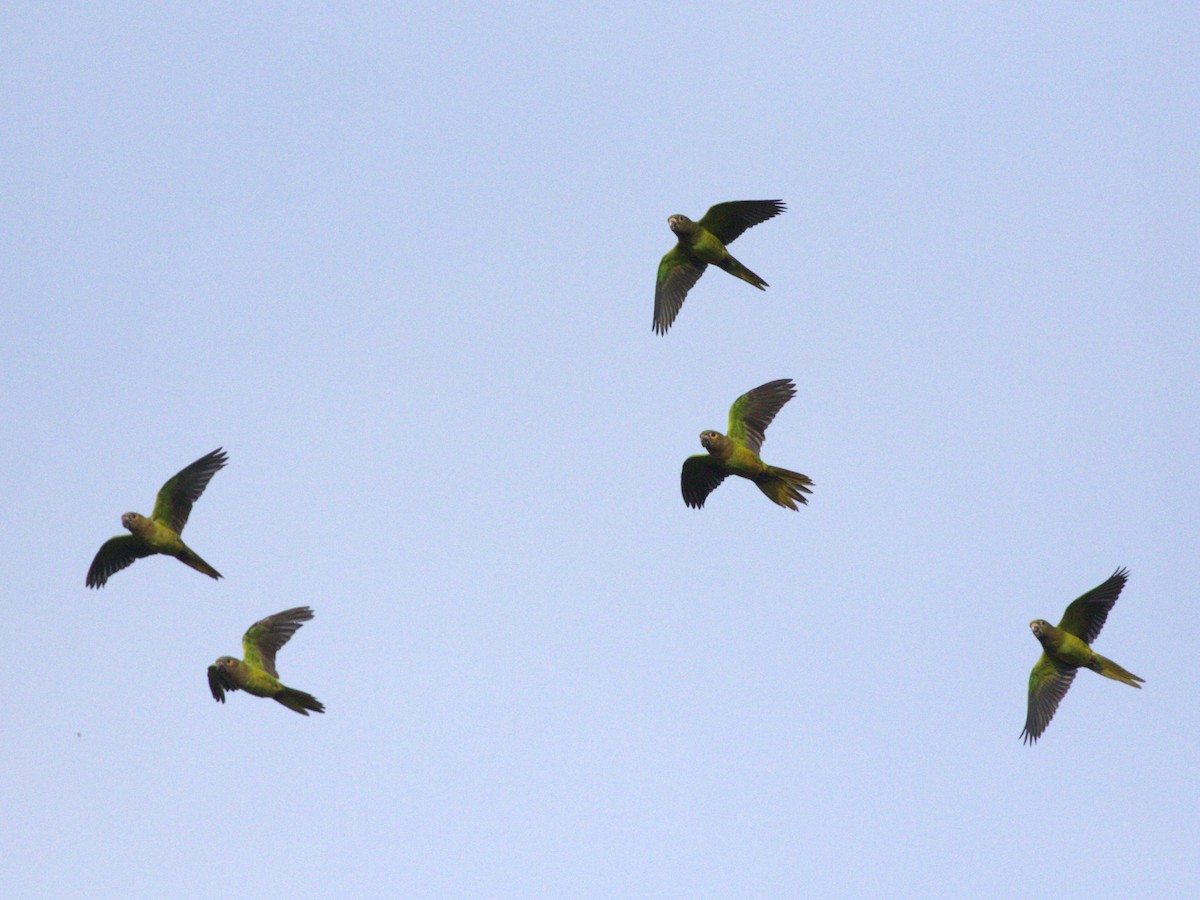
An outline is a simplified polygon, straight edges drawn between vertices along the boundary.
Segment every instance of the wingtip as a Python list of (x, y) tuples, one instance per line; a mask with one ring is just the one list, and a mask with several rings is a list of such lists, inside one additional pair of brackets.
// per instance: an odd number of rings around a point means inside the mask
[(226, 466), (228, 462), (228, 453), (223, 447), (219, 447), (201, 457), (197, 462), (203, 462), (211, 465), (213, 473)]

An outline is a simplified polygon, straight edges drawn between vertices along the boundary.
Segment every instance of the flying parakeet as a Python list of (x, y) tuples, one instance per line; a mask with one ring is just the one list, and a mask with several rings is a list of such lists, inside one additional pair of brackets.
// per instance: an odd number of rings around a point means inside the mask
[(314, 618), (310, 607), (299, 607), (283, 611), (258, 621), (244, 633), (243, 642), (244, 661), (224, 655), (208, 668), (208, 681), (214, 700), (225, 703), (225, 691), (243, 690), (255, 696), (272, 698), (293, 711), (307, 716), (309, 711), (324, 713), (324, 706), (312, 695), (287, 687), (279, 681), (275, 663), (275, 654), (305, 622)]
[(708, 454), (688, 456), (682, 467), (681, 485), (684, 501), (690, 507), (701, 508), (707, 497), (728, 475), (733, 474), (752, 480), (766, 496), (779, 505), (796, 510), (796, 502), (807, 503), (804, 493), (811, 493), (808, 487), (814, 483), (805, 475), (765, 464), (758, 455), (764, 438), (764, 432), (782, 406), (796, 394), (795, 387), (791, 379), (780, 379), (759, 386), (738, 398), (730, 408), (727, 436), (711, 430), (701, 431), (700, 440)]
[(1121, 567), (1106, 581), (1073, 601), (1066, 609), (1057, 628), (1040, 619), (1032, 621), (1030, 627), (1044, 651), (1033, 668), (1029, 679), (1027, 720), (1021, 736), (1025, 743), (1031, 744), (1037, 741), (1049, 723), (1080, 667), (1086, 667), (1104, 676), (1139, 689), (1144, 679), (1132, 674), (1110, 660), (1094, 652), (1089, 646), (1099, 634), (1127, 579), (1128, 571)]
[(710, 263), (762, 290), (768, 286), (766, 282), (744, 266), (725, 248), (746, 230), (785, 211), (786, 207), (782, 200), (759, 200), (726, 202), (712, 206), (698, 223), (678, 214), (668, 217), (669, 227), (678, 239), (677, 244), (663, 256), (657, 271), (653, 328), (656, 333), (665, 334), (677, 315), (687, 294)]
[(95, 556), (87, 573), (86, 584), (89, 588), (103, 587), (111, 575), (131, 565), (136, 559), (155, 554), (163, 554), (174, 557), (189, 566), (215, 579), (221, 578), (220, 573), (202, 559), (181, 540), (180, 535), (189, 517), (193, 504), (201, 495), (215, 472), (226, 465), (227, 458), (223, 449), (219, 448), (182, 469), (165, 483), (159, 492), (150, 518), (130, 511), (121, 517), (122, 524), (131, 534), (113, 537), (104, 543)]

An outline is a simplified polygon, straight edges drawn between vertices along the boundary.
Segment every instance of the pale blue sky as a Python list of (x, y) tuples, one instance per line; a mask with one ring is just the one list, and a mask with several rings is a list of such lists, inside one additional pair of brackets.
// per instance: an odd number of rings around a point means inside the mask
[[(12, 5), (0, 13), (3, 85), (0, 371), (6, 536), (0, 880), (9, 896), (679, 896), (1169, 896), (1200, 881), (1196, 678), (1200, 421), (1200, 15), (1193, 4), (831, 6), (537, 5)], [(695, 512), (679, 496), (679, 466), (743, 390), (785, 376), (799, 386), (768, 432), (763, 457), (814, 479), (811, 505), (791, 514), (733, 478)], [(1140, 693), (1083, 671), (1038, 746), (1021, 745), (1027, 675), (1040, 650), (1029, 629), (1125, 564), (1132, 576), (1095, 647), (1147, 680)], [(725, 200), (778, 197), (790, 210), (740, 237), (734, 253), (772, 285), (765, 294), (714, 270), (696, 285), (667, 338), (650, 332), (654, 270), (673, 240), (665, 219)], [(143, 560), (94, 593), (83, 582), (94, 551), (178, 469), (221, 444), (231, 458), (194, 509), (185, 538), (226, 577), (216, 583), (167, 558)], [(204, 671), (257, 618), (299, 604), (317, 613), (278, 657), (283, 680), (322, 699), (329, 712), (306, 719), (241, 693), (214, 704)]]

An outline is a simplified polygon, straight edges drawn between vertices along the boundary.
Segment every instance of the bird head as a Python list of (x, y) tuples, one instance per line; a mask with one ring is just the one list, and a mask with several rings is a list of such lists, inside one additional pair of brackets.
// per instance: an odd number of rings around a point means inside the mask
[(1049, 623), (1044, 620), (1038, 619), (1030, 622), (1029, 626), (1034, 636), (1040, 640), (1050, 627)]
[(673, 233), (680, 234), (688, 230), (692, 224), (691, 220), (685, 216), (680, 214), (676, 214), (668, 217), (668, 224)]
[(222, 656), (216, 660), (215, 665), (218, 669), (224, 672), (234, 671), (239, 667), (240, 661), (235, 658), (227, 656)]
[(717, 453), (725, 439), (723, 435), (718, 432), (711, 430), (705, 430), (700, 433), (700, 441), (705, 450), (712, 454)]
[(122, 525), (131, 532), (135, 532), (138, 527), (144, 523), (144, 517), (137, 513), (133, 512), (127, 512), (121, 516)]

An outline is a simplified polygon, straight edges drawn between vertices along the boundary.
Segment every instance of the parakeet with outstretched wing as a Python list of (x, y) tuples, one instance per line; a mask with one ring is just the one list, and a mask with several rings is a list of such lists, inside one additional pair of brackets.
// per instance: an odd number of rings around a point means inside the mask
[(665, 334), (675, 319), (688, 292), (700, 277), (708, 264), (713, 264), (761, 290), (768, 286), (764, 280), (743, 265), (729, 253), (726, 247), (746, 230), (785, 211), (786, 206), (782, 200), (759, 200), (755, 201), (734, 201), (713, 205), (697, 223), (680, 214), (669, 216), (668, 225), (677, 238), (677, 244), (663, 256), (657, 271), (653, 325), (655, 333)]
[(1058, 626), (1051, 626), (1047, 621), (1039, 619), (1030, 622), (1030, 628), (1043, 647), (1043, 652), (1034, 666), (1029, 679), (1027, 720), (1021, 736), (1025, 743), (1032, 744), (1041, 736), (1072, 683), (1079, 668), (1086, 667), (1104, 676), (1139, 689), (1144, 680), (1092, 650), (1090, 644), (1096, 639), (1127, 580), (1128, 571), (1121, 567), (1105, 582), (1074, 600), (1067, 608)]
[(258, 621), (247, 630), (243, 637), (243, 661), (227, 656), (220, 657), (208, 669), (208, 682), (214, 699), (224, 704), (226, 691), (244, 690), (251, 695), (271, 698), (297, 713), (307, 716), (309, 711), (324, 713), (324, 705), (310, 694), (287, 687), (280, 682), (275, 664), (276, 653), (305, 622), (314, 618), (310, 607), (299, 607), (283, 611)]
[(215, 472), (226, 465), (227, 456), (222, 449), (218, 448), (184, 468), (165, 483), (159, 491), (151, 517), (147, 518), (137, 513), (129, 512), (121, 516), (121, 523), (131, 534), (113, 537), (104, 543), (95, 556), (86, 577), (86, 585), (91, 588), (103, 587), (111, 575), (129, 566), (137, 559), (156, 554), (172, 556), (189, 566), (215, 579), (223, 577), (183, 542), (180, 536), (195, 502), (202, 494)]
[(738, 398), (730, 408), (727, 436), (712, 430), (701, 431), (700, 440), (707, 453), (688, 457), (684, 462), (681, 475), (681, 487), (684, 500), (689, 507), (701, 508), (709, 494), (731, 473), (752, 480), (766, 496), (779, 505), (795, 510), (798, 503), (808, 503), (804, 493), (811, 493), (812, 481), (805, 475), (765, 464), (759, 456), (766, 429), (782, 406), (796, 394), (794, 383), (789, 379), (779, 379), (755, 388)]

